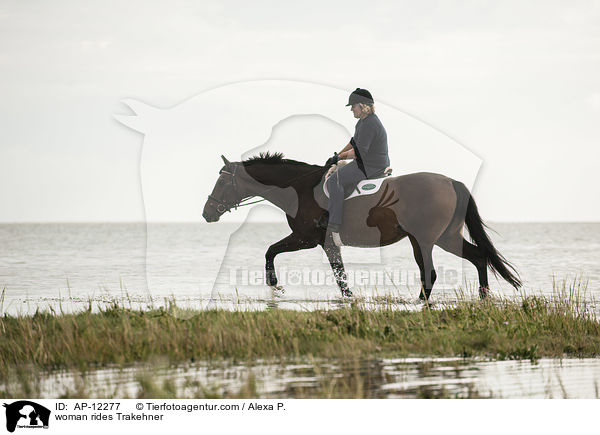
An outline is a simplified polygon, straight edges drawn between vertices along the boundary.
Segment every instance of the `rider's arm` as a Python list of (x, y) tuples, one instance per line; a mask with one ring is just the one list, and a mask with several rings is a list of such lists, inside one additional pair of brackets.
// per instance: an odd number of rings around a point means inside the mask
[(350, 149), (346, 151), (339, 153), (338, 156), (340, 160), (349, 159), (355, 159), (356, 157), (354, 149), (351, 146)]
[(352, 146), (350, 142), (340, 151), (339, 151), (338, 155), (340, 155), (345, 152), (352, 149)]
[(338, 157), (342, 160), (347, 159), (354, 159), (355, 155), (354, 150), (350, 142), (338, 153)]

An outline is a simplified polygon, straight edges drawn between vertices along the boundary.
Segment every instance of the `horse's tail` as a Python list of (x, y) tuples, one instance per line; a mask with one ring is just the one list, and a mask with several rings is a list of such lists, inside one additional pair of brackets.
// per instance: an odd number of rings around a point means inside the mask
[(480, 216), (474, 199), (464, 184), (458, 181), (452, 180), (453, 186), (457, 195), (457, 208), (467, 209), (464, 212), (466, 226), (472, 239), (485, 256), (486, 262), (495, 275), (499, 275), (517, 289), (522, 286), (522, 282), (516, 269), (495, 248), (485, 229), (487, 226)]

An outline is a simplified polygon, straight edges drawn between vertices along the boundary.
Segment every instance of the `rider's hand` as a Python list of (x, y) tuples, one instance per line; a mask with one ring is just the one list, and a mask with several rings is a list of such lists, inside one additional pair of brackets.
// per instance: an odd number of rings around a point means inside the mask
[(337, 153), (334, 153), (334, 156), (331, 157), (326, 161), (325, 166), (330, 166), (337, 163), (339, 161), (339, 157)]

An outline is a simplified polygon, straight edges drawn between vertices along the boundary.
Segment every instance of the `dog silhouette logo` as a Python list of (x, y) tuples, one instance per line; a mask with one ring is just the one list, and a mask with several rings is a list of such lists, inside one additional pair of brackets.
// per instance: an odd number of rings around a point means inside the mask
[(23, 401), (17, 401), (10, 404), (2, 404), (6, 409), (6, 427), (9, 432), (14, 432), (17, 427), (22, 428), (48, 428), (50, 415), (51, 411), (43, 406), (31, 401), (21, 400)]

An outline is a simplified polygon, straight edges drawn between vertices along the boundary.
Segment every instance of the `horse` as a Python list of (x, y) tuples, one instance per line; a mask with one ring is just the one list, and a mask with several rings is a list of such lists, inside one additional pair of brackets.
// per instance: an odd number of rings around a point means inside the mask
[[(415, 259), (420, 271), (421, 289), (419, 298), (424, 301), (429, 300), (436, 277), (431, 251), (435, 245), (472, 263), (478, 272), (480, 298), (484, 299), (489, 296), (488, 267), (518, 290), (522, 285), (518, 272), (495, 248), (487, 233), (474, 199), (464, 184), (440, 174), (421, 172), (394, 177), (385, 177), (377, 193), (352, 197), (344, 201), (343, 223), (339, 232), (343, 245), (357, 247), (377, 247), (390, 245), (408, 237), (412, 246)], [(270, 202), (284, 211), (292, 233), (268, 247), (265, 256), (266, 283), (273, 289), (279, 289), (274, 264), (275, 257), (281, 253), (313, 248), (319, 245), (324, 249), (343, 297), (351, 297), (352, 293), (348, 286), (340, 249), (331, 240), (331, 234), (315, 224), (327, 208), (327, 199), (323, 187), (328, 167), (287, 159), (280, 153), (266, 152), (239, 162), (231, 162), (221, 155), (224, 163), (214, 187), (205, 204), (202, 216), (208, 223), (217, 222), (224, 213), (248, 203), (251, 198), (259, 197)], [(462, 231), (466, 225), (473, 243), (463, 238)]]

